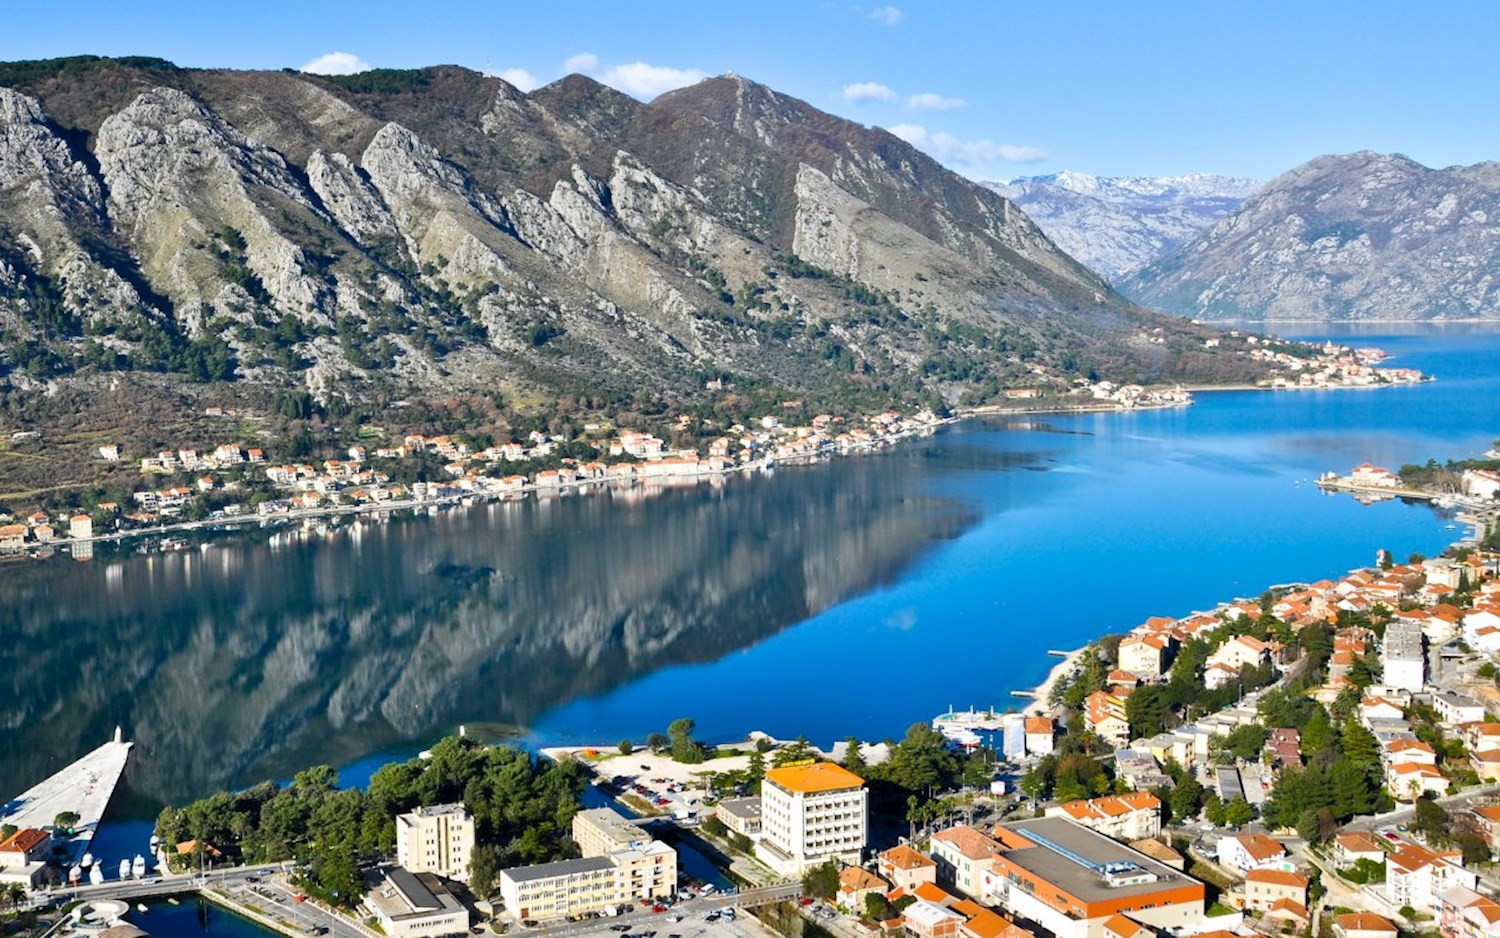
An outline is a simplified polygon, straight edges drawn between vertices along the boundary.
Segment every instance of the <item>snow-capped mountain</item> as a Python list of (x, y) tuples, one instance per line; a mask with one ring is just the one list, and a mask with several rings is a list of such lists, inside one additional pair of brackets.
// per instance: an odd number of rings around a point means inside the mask
[(1058, 246), (1114, 283), (1137, 269), (1175, 249), (1178, 245), (1234, 210), (1261, 186), (1261, 181), (1203, 173), (1164, 177), (1105, 177), (1066, 171), (1055, 174), (982, 183), (1018, 204)]

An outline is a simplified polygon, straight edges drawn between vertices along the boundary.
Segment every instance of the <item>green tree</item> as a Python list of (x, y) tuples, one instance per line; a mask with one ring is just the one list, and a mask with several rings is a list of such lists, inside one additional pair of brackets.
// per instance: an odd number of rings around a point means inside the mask
[(1450, 821), (1448, 812), (1434, 801), (1424, 797), (1415, 801), (1411, 826), (1413, 830), (1422, 834), (1431, 842), (1439, 844), (1446, 843), (1449, 837), (1448, 829)]
[(54, 819), (53, 825), (55, 829), (70, 834), (73, 832), (74, 826), (78, 824), (81, 818), (77, 812), (70, 810), (65, 810), (57, 814)]
[(837, 864), (831, 859), (808, 870), (803, 876), (803, 890), (805, 894), (826, 900), (832, 899), (839, 887), (839, 869)]
[(862, 754), (859, 740), (853, 736), (846, 738), (846, 750), (841, 765), (847, 770), (862, 777), (866, 774), (867, 766)]
[(696, 723), (690, 718), (681, 718), (675, 721), (667, 728), (672, 758), (677, 762), (689, 764), (701, 763), (704, 759), (703, 747), (691, 737)]
[(1224, 824), (1231, 827), (1241, 827), (1253, 820), (1254, 816), (1253, 810), (1244, 797), (1236, 797), (1224, 805)]
[(498, 847), (491, 844), (480, 844), (475, 846), (471, 854), (469, 864), (469, 886), (475, 896), (482, 899), (487, 898), (493, 892), (498, 875), (502, 867), (502, 856)]
[(1126, 711), (1132, 734), (1137, 737), (1151, 737), (1163, 732), (1172, 716), (1171, 705), (1166, 687), (1158, 684), (1139, 687), (1126, 700)]
[(659, 733), (652, 733), (648, 735), (646, 742), (647, 747), (653, 751), (658, 752), (666, 750), (673, 743), (666, 735)]
[(631, 755), (634, 751), (633, 743), (628, 739), (622, 739), (617, 746), (618, 752), (622, 755)]
[(1226, 822), (1226, 812), (1225, 807), (1219, 795), (1211, 793), (1205, 799), (1203, 811), (1205, 820), (1216, 826), (1223, 826)]
[(1202, 805), (1204, 794), (1203, 786), (1192, 775), (1187, 775), (1174, 788), (1170, 797), (1170, 806), (1173, 817), (1186, 820), (1196, 816)]
[(1264, 746), (1267, 736), (1266, 729), (1258, 724), (1247, 724), (1236, 728), (1225, 739), (1225, 748), (1241, 760), (1251, 761), (1256, 759)]

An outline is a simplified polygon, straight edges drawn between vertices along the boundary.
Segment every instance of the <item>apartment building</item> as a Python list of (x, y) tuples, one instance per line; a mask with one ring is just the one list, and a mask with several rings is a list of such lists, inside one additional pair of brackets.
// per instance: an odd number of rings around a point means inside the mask
[(831, 859), (851, 866), (859, 863), (868, 837), (868, 793), (861, 778), (833, 763), (818, 762), (778, 767), (766, 772), (762, 784), (761, 802), (762, 836), (756, 847), (756, 856), (781, 875), (799, 876), (809, 868)]
[(475, 822), (461, 803), (420, 807), (396, 818), (397, 865), (412, 873), (431, 873), (465, 882), (469, 879), (469, 862), (475, 841)]

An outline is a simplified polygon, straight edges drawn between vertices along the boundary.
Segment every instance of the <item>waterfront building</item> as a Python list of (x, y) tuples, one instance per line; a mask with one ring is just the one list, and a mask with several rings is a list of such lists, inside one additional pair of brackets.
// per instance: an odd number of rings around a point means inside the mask
[(1120, 642), (1118, 650), (1118, 662), (1119, 668), (1143, 679), (1159, 679), (1162, 675), (1164, 667), (1164, 658), (1167, 646), (1165, 637), (1155, 634), (1134, 634), (1127, 637)]
[(50, 835), (46, 830), (38, 828), (21, 828), (0, 843), (0, 886), (15, 884), (29, 890), (40, 887), (44, 883), (46, 872), (46, 862), (50, 855), (52, 842)]
[(994, 837), (1001, 850), (994, 860), (995, 878), (988, 888), (998, 904), (1015, 916), (1031, 920), (1060, 938), (1105, 938), (1107, 921), (1120, 914), (1155, 930), (1181, 930), (1201, 922), (1205, 911), (1205, 888), (1202, 882), (1065, 818), (1053, 817), (997, 825)]
[(1074, 801), (1048, 807), (1045, 813), (1047, 817), (1065, 817), (1081, 825), (1113, 838), (1127, 841), (1156, 836), (1161, 831), (1161, 801), (1149, 791), (1137, 791), (1121, 795)]
[(1035, 755), (1044, 755), (1051, 754), (1054, 750), (1055, 734), (1055, 726), (1050, 716), (1042, 715), (1026, 717), (1025, 726), (1025, 749), (1027, 753)]
[(1387, 685), (1414, 693), (1422, 690), (1425, 684), (1425, 659), (1423, 651), (1423, 637), (1421, 628), (1393, 621), (1387, 628), (1383, 640), (1381, 653), (1383, 680)]
[(400, 867), (412, 873), (431, 873), (466, 882), (469, 876), (469, 862), (475, 840), (475, 822), (461, 803), (419, 807), (413, 811), (396, 817), (397, 862)]
[(843, 864), (859, 864), (868, 836), (868, 793), (861, 778), (833, 763), (817, 762), (809, 764), (783, 766), (766, 771), (762, 785), (762, 836), (756, 847), (756, 856), (781, 875), (800, 875), (808, 869), (831, 859)]
[(379, 884), (365, 896), (364, 905), (378, 922), (385, 935), (395, 938), (428, 938), (466, 932), (469, 926), (468, 912), (432, 873), (415, 874), (397, 865), (386, 869)]

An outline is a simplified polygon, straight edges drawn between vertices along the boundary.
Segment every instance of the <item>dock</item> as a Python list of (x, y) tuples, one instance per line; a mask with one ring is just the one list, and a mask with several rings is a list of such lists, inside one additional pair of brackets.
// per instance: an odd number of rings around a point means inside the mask
[(124, 771), (133, 743), (122, 740), (121, 730), (117, 727), (114, 738), (21, 794), (0, 805), (0, 824), (10, 824), (20, 828), (51, 828), (58, 814), (71, 811), (80, 816), (73, 837), (65, 841), (60, 840), (68, 849), (67, 864), (76, 863), (88, 850), (95, 832)]

